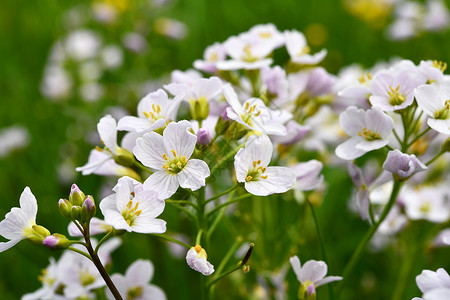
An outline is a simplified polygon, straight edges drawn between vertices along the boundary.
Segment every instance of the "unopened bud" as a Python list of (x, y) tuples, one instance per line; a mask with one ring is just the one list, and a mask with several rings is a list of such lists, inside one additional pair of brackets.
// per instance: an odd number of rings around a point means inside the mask
[(42, 226), (38, 225), (34, 225), (30, 228), (26, 229), (24, 233), (26, 238), (32, 242), (38, 244), (42, 244), (43, 240), (48, 236), (50, 235), (50, 234), (49, 230)]
[(64, 249), (68, 248), (71, 244), (71, 243), (64, 235), (57, 233), (54, 234), (46, 237), (43, 241), (43, 245), (51, 249)]
[(85, 196), (85, 195), (79, 188), (76, 184), (73, 184), (71, 188), (71, 190), (69, 198), (70, 203), (75, 206), (81, 206), (84, 200)]
[(80, 220), (81, 218), (81, 214), (82, 208), (79, 206), (73, 206), (71, 209), (70, 215), (71, 219), (76, 220)]
[(64, 199), (60, 199), (58, 202), (58, 208), (62, 216), (70, 219), (71, 217), (70, 213), (72, 205), (68, 200)]
[(199, 121), (203, 120), (207, 118), (209, 113), (209, 105), (208, 101), (205, 97), (201, 97), (198, 99), (193, 99), (189, 101), (190, 103), (190, 109), (191, 115), (193, 119)]
[(96, 210), (96, 208), (93, 197), (89, 195), (88, 195), (83, 203), (82, 209), (81, 212), (81, 218), (82, 222), (88, 222), (91, 218), (95, 216)]
[(316, 292), (315, 286), (312, 282), (307, 288), (307, 292), (309, 296), (310, 296), (317, 293)]
[(197, 133), (197, 143), (204, 146), (208, 145), (211, 141), (211, 135), (208, 128), (200, 128)]
[(117, 164), (128, 167), (133, 165), (135, 164), (135, 160), (134, 156), (129, 150), (119, 147), (117, 147), (116, 150), (116, 155), (114, 156), (114, 160)]
[(242, 268), (243, 272), (246, 273), (250, 272), (250, 266), (248, 265), (244, 265)]

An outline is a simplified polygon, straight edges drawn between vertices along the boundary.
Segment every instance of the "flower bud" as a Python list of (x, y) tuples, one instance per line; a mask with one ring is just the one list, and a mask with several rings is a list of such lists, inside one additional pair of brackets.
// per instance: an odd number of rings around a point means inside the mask
[(64, 199), (60, 199), (58, 202), (58, 208), (62, 216), (70, 219), (71, 217), (70, 213), (72, 205), (68, 200)]
[(50, 234), (49, 230), (42, 226), (38, 225), (34, 225), (30, 228), (27, 228), (25, 232), (24, 233), (26, 238), (32, 242), (38, 244), (42, 244), (44, 239), (48, 236), (50, 235)]
[(80, 220), (81, 218), (81, 214), (82, 208), (79, 206), (74, 206), (71, 208), (70, 215), (71, 219), (76, 220)]
[(193, 119), (199, 121), (203, 120), (207, 118), (209, 113), (209, 106), (208, 101), (205, 97), (201, 97), (198, 99), (193, 99), (189, 101), (190, 103), (190, 109), (191, 115)]
[(43, 241), (43, 245), (51, 249), (64, 249), (68, 248), (71, 244), (69, 240), (63, 235), (61, 234), (55, 233), (55, 234), (47, 236)]
[(69, 200), (71, 204), (77, 206), (81, 206), (84, 200), (85, 196), (85, 195), (79, 188), (76, 184), (73, 184), (71, 188), (70, 197), (69, 195)]
[(204, 146), (208, 145), (211, 141), (211, 135), (208, 128), (200, 128), (197, 133), (197, 143)]
[(83, 205), (81, 211), (81, 219), (83, 223), (86, 222), (88, 222), (91, 218), (95, 216), (96, 210), (96, 208), (93, 197), (90, 195), (88, 195), (83, 203)]
[(135, 161), (134, 155), (128, 150), (120, 147), (117, 147), (116, 150), (117, 155), (114, 156), (114, 160), (117, 164), (128, 167), (134, 165)]

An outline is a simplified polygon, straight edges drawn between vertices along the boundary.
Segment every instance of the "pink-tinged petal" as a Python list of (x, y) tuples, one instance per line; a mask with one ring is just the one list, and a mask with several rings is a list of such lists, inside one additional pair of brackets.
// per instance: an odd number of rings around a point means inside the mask
[(389, 142), (389, 140), (377, 140), (369, 141), (362, 138), (361, 138), (359, 142), (355, 145), (356, 149), (363, 150), (361, 151), (367, 152), (378, 149), (382, 148), (388, 144)]
[(177, 174), (177, 178), (179, 183), (182, 188), (187, 188), (192, 190), (196, 190), (205, 185), (205, 179), (210, 176), (210, 171), (208, 165), (203, 160), (195, 159), (190, 159), (182, 171)]
[[(240, 102), (236, 93), (230, 84), (226, 84), (228, 85), (223, 86), (223, 92), (224, 96), (228, 103), (236, 114), (236, 116), (244, 113), (244, 111), (241, 102)], [(230, 113), (231, 109), (227, 107), (227, 113)], [(231, 118), (231, 117), (229, 115), (228, 117)], [(232, 118), (232, 119), (236, 119), (234, 118)]]
[(170, 123), (166, 128), (163, 133), (164, 141), (165, 146), (168, 151), (167, 156), (173, 158), (174, 156), (171, 150), (175, 151), (177, 156), (186, 156), (187, 159), (189, 159), (193, 152), (197, 141), (197, 137), (192, 133), (189, 130), (192, 126), (189, 121), (183, 120), (176, 123), (174, 122)]
[(433, 84), (431, 85), (424, 85), (420, 86), (413, 91), (415, 95), (417, 103), (422, 110), (429, 116), (434, 117), (434, 113), (442, 109), (443, 107), (442, 103), (442, 99), (440, 98), (440, 94), (439, 85)]
[(118, 130), (127, 131), (142, 132), (148, 130), (149, 128), (152, 124), (148, 119), (140, 118), (132, 116), (125, 116), (119, 120), (117, 128)]
[(100, 137), (100, 138), (104, 145), (113, 153), (115, 153), (117, 144), (117, 133), (116, 120), (110, 115), (106, 115), (105, 117), (101, 118), (98, 124), (97, 123), (97, 127)]
[(303, 266), (301, 270), (300, 279), (301, 282), (303, 283), (307, 281), (311, 281), (315, 283), (316, 283), (325, 277), (326, 274), (328, 269), (326, 263), (322, 261), (308, 260)]
[(152, 168), (156, 170), (164, 170), (163, 167), (166, 162), (163, 157), (164, 154), (168, 155), (167, 150), (165, 146), (163, 137), (155, 132), (149, 132), (142, 137), (137, 139), (135, 148), (133, 149), (133, 153), (140, 162), (146, 166)]
[(134, 232), (147, 234), (150, 233), (156, 233), (160, 234), (166, 232), (166, 221), (159, 219), (150, 219), (138, 218), (140, 219), (136, 219), (134, 224), (133, 224), (132, 228)]
[(366, 126), (365, 119), (365, 113), (366, 113), (363, 109), (359, 109), (354, 106), (351, 106), (342, 113), (339, 118), (340, 124), (343, 130), (350, 136), (357, 136), (359, 132), (362, 128)]
[(16, 244), (22, 240), (23, 239), (16, 239), (6, 242), (0, 242), (0, 252), (6, 251), (7, 250), (11, 248), (16, 245)]
[(213, 76), (213, 77), (207, 79), (203, 78), (196, 81), (193, 86), (192, 89), (197, 99), (203, 97), (209, 100), (217, 96), (221, 93), (222, 89), (222, 84), (221, 80), (217, 77)]
[(144, 183), (144, 189), (147, 190), (157, 191), (159, 199), (166, 199), (172, 196), (177, 190), (179, 186), (179, 183), (176, 176), (168, 173), (164, 170), (165, 171), (158, 171), (148, 177)]
[(437, 119), (433, 119), (429, 118), (427, 122), (427, 123), (431, 128), (440, 133), (450, 135), (450, 119), (443, 120)]
[(214, 271), (214, 266), (205, 259), (201, 257), (198, 256), (198, 254), (194, 248), (191, 248), (187, 253), (186, 257), (186, 261), (189, 266), (193, 269), (201, 273), (206, 276), (207, 276), (211, 275)]
[(299, 256), (294, 256), (290, 258), (290, 263), (293, 269), (295, 274), (296, 274), (298, 281), (301, 282), (300, 278), (301, 270), (301, 263), (298, 257)]
[(153, 277), (154, 271), (154, 267), (152, 263), (148, 260), (138, 259), (130, 265), (126, 271), (125, 276), (128, 282), (132, 283), (136, 285), (144, 285), (148, 283)]
[(166, 300), (167, 298), (164, 292), (160, 287), (154, 285), (150, 285), (146, 284), (148, 285), (143, 286), (143, 293), (141, 299), (142, 300), (146, 299), (159, 300)]
[(293, 187), (295, 183), (295, 176), (294, 172), (290, 169), (285, 167), (267, 167), (267, 168), (264, 174), (268, 178), (266, 179), (260, 178), (262, 179), (254, 180), (245, 183), (245, 188), (248, 192), (258, 196), (266, 196), (275, 193), (283, 193), (287, 191)]
[(29, 187), (26, 187), (22, 193), (20, 197), (20, 207), (27, 218), (34, 223), (34, 222), (36, 218), (38, 206), (37, 208), (37, 202), (35, 197), (32, 193)]
[(391, 134), (394, 127), (394, 122), (392, 118), (386, 114), (375, 108), (372, 108), (366, 112), (365, 117), (365, 122), (367, 129), (368, 129), (375, 133), (379, 133), (383, 139), (387, 138)]
[(328, 276), (324, 278), (323, 279), (316, 282), (315, 285), (318, 287), (334, 281), (339, 281), (343, 279), (343, 277), (339, 276)]
[(305, 91), (309, 80), (310, 75), (309, 72), (305, 71), (301, 71), (296, 73), (290, 74), (288, 75), (289, 89), (289, 98), (292, 99), (296, 99), (299, 95)]
[(384, 97), (385, 96), (373, 95), (373, 94), (369, 97), (369, 101), (373, 107), (377, 107), (379, 109), (383, 111), (391, 111), (395, 110), (393, 106), (389, 104), (388, 98)]
[(324, 165), (319, 161), (315, 160), (311, 160), (304, 163), (300, 163), (294, 166), (293, 170), (296, 176), (296, 183), (295, 188), (303, 191), (312, 190), (316, 189), (323, 181), (323, 175), (319, 176), (322, 169)]
[(364, 155), (367, 151), (360, 149), (356, 148), (356, 144), (357, 146), (362, 140), (362, 138), (356, 137), (354, 137), (337, 146), (335, 152), (338, 157), (345, 160), (353, 160)]
[[(110, 225), (106, 224), (105, 221), (95, 217), (93, 217), (90, 222), (90, 228), (89, 226), (90, 231), (90, 235), (95, 235), (106, 232), (111, 228)], [(68, 226), (68, 232), (70, 236), (75, 237), (82, 237), (81, 233), (77, 227), (73, 222), (70, 222)]]

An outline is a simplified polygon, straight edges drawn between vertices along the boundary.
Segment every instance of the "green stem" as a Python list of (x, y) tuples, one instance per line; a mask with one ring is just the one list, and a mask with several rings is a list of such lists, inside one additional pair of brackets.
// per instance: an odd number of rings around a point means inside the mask
[(213, 174), (218, 169), (225, 163), (226, 163), (237, 153), (239, 149), (245, 146), (245, 143), (239, 145), (222, 157), (222, 159), (212, 168), (210, 173)]
[(172, 200), (168, 199), (164, 201), (167, 203), (178, 204), (182, 204), (189, 205), (195, 208), (197, 208), (197, 205), (192, 202), (188, 200)]
[(394, 181), (394, 185), (388, 202), (384, 208), (377, 222), (370, 227), (370, 228), (357, 247), (350, 260), (347, 264), (343, 272), (343, 277), (345, 281), (351, 273), (354, 267), (359, 260), (367, 244), (375, 233), (380, 225), (384, 220), (388, 214), (395, 203), (396, 199), (401, 187), (401, 181)]
[(222, 272), (225, 266), (228, 262), (232, 256), (237, 250), (242, 243), (242, 238), (238, 237), (228, 251), (219, 265), (216, 271), (216, 275), (219, 276)]
[(114, 230), (115, 229), (112, 229), (100, 240), (95, 248), (94, 253), (97, 254), (100, 247), (106, 240), (110, 238)]
[(407, 145), (406, 150), (410, 147), (418, 140), (430, 130), (431, 130), (431, 127), (429, 127), (426, 129), (418, 135)]
[(203, 231), (200, 229), (197, 234), (196, 241), (195, 245), (201, 245), (201, 238)]
[(136, 160), (134, 160), (134, 165), (139, 169), (149, 174), (153, 174), (153, 173), (150, 169), (146, 167)]
[(208, 217), (212, 215), (217, 211), (231, 204), (239, 201), (245, 198), (252, 196), (251, 194), (245, 194), (228, 201), (217, 206), (213, 209), (207, 214)]
[(83, 251), (73, 247), (68, 247), (67, 249), (82, 255), (86, 257), (87, 258), (92, 261), (92, 260), (91, 256), (87, 253)]
[(212, 197), (205, 201), (205, 203), (208, 203), (218, 198), (220, 198), (220, 197), (229, 193), (238, 187), (239, 187), (239, 184), (237, 183), (231, 187), (223, 192), (215, 195), (215, 196)]
[(428, 166), (435, 161), (443, 154), (447, 151), (440, 151), (435, 157), (428, 161), (425, 165)]
[(178, 205), (172, 202), (167, 202), (170, 204), (187, 214), (190, 218), (195, 219), (197, 218), (189, 211), (189, 210), (184, 207)]
[(395, 129), (393, 131), (395, 137), (401, 146), (402, 142), (402, 141), (399, 136)]
[(71, 240), (70, 243), (73, 244), (79, 244), (85, 246), (86, 246), (86, 243), (81, 241), (77, 241)]
[(171, 242), (176, 243), (188, 249), (189, 249), (192, 247), (187, 244), (181, 241), (166, 234), (150, 234), (153, 236), (158, 237), (160, 238)]

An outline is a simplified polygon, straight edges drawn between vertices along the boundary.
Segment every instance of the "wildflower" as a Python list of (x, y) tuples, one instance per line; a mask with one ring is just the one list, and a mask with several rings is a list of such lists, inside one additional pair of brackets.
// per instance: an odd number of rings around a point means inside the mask
[(245, 148), (239, 150), (235, 156), (235, 160), (234, 164), (236, 172), (236, 177), (238, 182), (244, 182), (245, 189), (250, 193), (260, 196), (266, 196), (275, 193), (284, 193), (293, 187), (296, 179), (294, 173), (291, 169), (284, 167), (268, 167), (271, 159), (273, 148), (272, 144), (267, 136), (259, 136), (253, 135), (247, 140)]
[(310, 161), (297, 164), (294, 166), (292, 168), (296, 176), (296, 183), (294, 189), (305, 191), (313, 190), (319, 187), (323, 180), (323, 175), (319, 175), (324, 165), (320, 161), (314, 160), (310, 160)]
[(299, 64), (312, 65), (318, 64), (324, 59), (327, 54), (327, 50), (324, 49), (317, 53), (313, 55), (310, 54), (310, 49), (303, 34), (295, 30), (287, 31), (284, 32), (286, 43), (286, 48), (291, 58), (292, 62)]
[[(111, 225), (106, 224), (105, 221), (95, 217), (93, 217), (90, 221), (89, 232), (90, 230), (90, 236), (96, 235), (98, 234), (105, 233), (113, 229)], [(84, 236), (82, 234), (77, 227), (72, 221), (68, 226), (68, 232), (70, 236), (76, 237), (80, 237)]]
[(396, 180), (405, 180), (411, 177), (414, 173), (426, 170), (427, 166), (422, 163), (415, 155), (410, 155), (402, 153), (400, 150), (396, 149), (389, 152), (385, 161), (383, 165), (383, 169), (387, 171), (391, 172)]
[(423, 299), (425, 300), (444, 299), (448, 299), (450, 295), (450, 277), (446, 270), (440, 267), (436, 272), (429, 270), (423, 270), (421, 274), (416, 277), (416, 281), (417, 285), (423, 294)]
[(388, 138), (392, 132), (394, 124), (393, 119), (376, 108), (365, 111), (352, 106), (345, 110), (340, 116), (340, 124), (342, 128), (351, 138), (343, 143), (337, 146), (336, 150), (336, 154), (339, 158), (347, 160), (352, 160), (357, 158), (372, 150), (379, 149), (387, 145), (389, 142)]
[(188, 121), (184, 120), (177, 123), (172, 122), (165, 129), (162, 136), (154, 132), (147, 133), (142, 137), (137, 139), (136, 146), (133, 151), (136, 157), (146, 166), (156, 170), (155, 173), (149, 176), (144, 183), (144, 188), (158, 191), (158, 196), (162, 199), (167, 199), (175, 193), (179, 186), (193, 190), (196, 190), (205, 185), (205, 179), (211, 174), (208, 166), (204, 161), (197, 159), (190, 159), (195, 147), (198, 138), (188, 130), (192, 126)]
[(120, 229), (142, 233), (164, 233), (166, 230), (166, 222), (160, 219), (156, 219), (163, 211), (165, 206), (165, 202), (159, 199), (156, 192), (148, 190), (144, 191), (140, 183), (128, 177), (121, 177), (114, 188), (115, 194), (108, 196), (100, 202), (100, 208), (105, 218), (105, 223), (112, 226), (116, 229)]
[(416, 100), (419, 106), (429, 117), (426, 123), (433, 129), (444, 134), (450, 134), (450, 83), (445, 82), (428, 85), (424, 85), (415, 89), (415, 94)]
[(210, 263), (207, 260), (207, 254), (204, 248), (203, 248), (199, 245), (194, 246), (196, 247), (191, 247), (191, 249), (187, 252), (186, 259), (188, 265), (193, 269), (201, 273), (206, 276), (207, 276), (211, 275), (214, 271), (214, 266)]
[[(154, 270), (153, 264), (148, 260), (139, 259), (129, 266), (124, 276), (120, 274), (112, 274), (111, 278), (117, 289), (124, 299), (146, 299), (165, 300), (166, 296), (162, 289), (154, 285), (149, 283), (153, 276)], [(109, 289), (104, 290), (108, 299), (115, 299)]]
[(52, 299), (58, 299), (56, 293), (59, 286), (60, 288), (60, 283), (58, 271), (58, 265), (53, 257), (50, 257), (50, 264), (46, 268), (42, 270), (42, 275), (38, 276), (43, 286), (34, 292), (26, 294), (22, 296), (21, 300), (29, 300)]
[(213, 45), (207, 47), (204, 52), (203, 59), (204, 60), (195, 60), (194, 62), (194, 66), (195, 68), (208, 73), (213, 73), (217, 71), (217, 67), (216, 66), (217, 62), (222, 61), (226, 59), (226, 52), (223, 44), (218, 43), (214, 43)]

